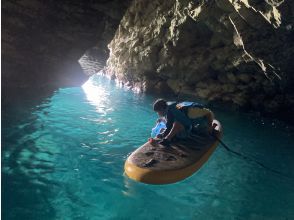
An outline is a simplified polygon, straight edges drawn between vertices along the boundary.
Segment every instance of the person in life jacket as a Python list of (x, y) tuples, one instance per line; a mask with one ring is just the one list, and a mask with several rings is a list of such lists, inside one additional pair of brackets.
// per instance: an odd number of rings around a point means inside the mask
[[(171, 141), (175, 137), (182, 139), (184, 139), (190, 136), (191, 132), (203, 129), (208, 131), (206, 132), (210, 132), (211, 130), (212, 121), (214, 117), (212, 112), (204, 107), (200, 104), (192, 102), (184, 102), (180, 103), (172, 102), (168, 102), (162, 99), (159, 99), (154, 102), (153, 106), (153, 110), (157, 113), (159, 117), (166, 117), (166, 130), (161, 134), (156, 137), (163, 138), (159, 143), (168, 147)], [(206, 124), (206, 126), (202, 125)]]

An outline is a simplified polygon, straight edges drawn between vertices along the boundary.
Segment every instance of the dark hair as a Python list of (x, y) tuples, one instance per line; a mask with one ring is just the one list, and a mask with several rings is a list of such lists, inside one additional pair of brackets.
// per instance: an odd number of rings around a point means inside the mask
[(167, 102), (165, 100), (161, 99), (157, 99), (154, 103), (153, 106), (153, 110), (157, 112), (160, 111), (166, 110), (167, 106)]

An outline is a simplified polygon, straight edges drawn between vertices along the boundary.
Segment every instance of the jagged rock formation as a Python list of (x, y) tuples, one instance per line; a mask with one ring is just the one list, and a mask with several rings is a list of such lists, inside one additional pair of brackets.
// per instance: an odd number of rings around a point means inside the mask
[(89, 48), (96, 48), (95, 55), (103, 59), (108, 56), (108, 50), (106, 46), (109, 42), (110, 56), (107, 63), (107, 72), (121, 81), (148, 91), (171, 92), (193, 95), (211, 101), (229, 102), (240, 106), (273, 112), (287, 111), (291, 113), (294, 109), (293, 77), (293, 19), (294, 3), (289, 0), (161, 0), (148, 1), (140, 0), (131, 1), (105, 0), (93, 1), (15, 0), (2, 1), (2, 86), (25, 87), (36, 85), (72, 82), (80, 82), (83, 78), (82, 71), (77, 61)]
[(260, 0), (256, 1), (248, 0), (200, 0), (196, 1), (188, 0), (156, 0), (152, 1), (134, 0), (122, 20), (114, 38), (109, 45), (110, 56), (107, 62), (107, 73), (132, 86), (136, 86), (146, 91), (177, 92), (194, 95), (201, 98), (212, 101), (230, 102), (240, 106), (263, 110), (271, 113), (288, 110), (288, 112), (294, 111), (293, 76), (293, 21), (294, 5), (291, 1), (275, 0)]
[(89, 48), (96, 47), (99, 52), (101, 57), (108, 56), (107, 44), (111, 41), (119, 23), (131, 0), (124, 1), (114, 0), (107, 1), (103, 0), (91, 1), (74, 1), (64, 0), (60, 1), (50, 0), (4, 0), (2, 4), (2, 86), (25, 87), (34, 85), (51, 84), (55, 83), (59, 80), (59, 84), (80, 82), (86, 76), (81, 73), (82, 71), (77, 61), (85, 52)]

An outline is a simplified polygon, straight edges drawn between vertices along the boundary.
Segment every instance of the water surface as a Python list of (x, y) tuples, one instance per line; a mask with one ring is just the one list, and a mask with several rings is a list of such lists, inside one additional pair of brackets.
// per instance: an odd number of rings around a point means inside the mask
[(223, 147), (218, 147), (210, 159), (196, 174), (185, 180), (174, 184), (157, 186), (144, 184), (132, 181), (123, 174), (124, 161), (130, 153), (147, 140), (156, 117), (152, 110), (152, 103), (155, 98), (150, 96), (137, 94), (116, 86), (114, 82), (96, 75), (82, 87), (64, 88), (57, 90), (39, 103), (26, 106), (18, 104), (5, 109), (2, 122), (2, 219), (171, 219), (294, 219), (294, 192), (293, 188), (294, 166), (294, 135), (293, 128), (281, 122), (265, 119), (248, 114), (231, 111), (225, 111), (218, 108), (212, 109), (224, 127), (224, 142), (233, 149), (251, 157), (271, 168), (280, 171), (290, 178), (272, 172), (256, 164), (228, 152)]

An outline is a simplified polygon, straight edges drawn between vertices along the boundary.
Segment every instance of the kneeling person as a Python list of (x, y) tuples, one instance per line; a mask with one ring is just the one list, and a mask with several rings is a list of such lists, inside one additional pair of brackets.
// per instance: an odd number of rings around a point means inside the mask
[(212, 111), (206, 108), (201, 104), (193, 102), (169, 103), (164, 100), (160, 99), (155, 102), (153, 107), (160, 117), (165, 116), (167, 120), (167, 129), (163, 134), (159, 135), (164, 138), (161, 143), (168, 145), (172, 138), (175, 137), (182, 139), (184, 139), (190, 136), (191, 138), (195, 134), (206, 135), (210, 135), (213, 130), (213, 123), (214, 115)]
[(172, 138), (176, 137), (181, 138), (183, 139), (188, 137), (192, 129), (192, 122), (189, 118), (184, 112), (177, 108), (177, 103), (169, 103), (162, 99), (159, 99), (154, 102), (153, 107), (154, 111), (160, 116), (158, 117), (166, 117), (166, 129), (163, 134), (160, 135), (163, 137), (163, 140), (159, 143), (163, 145), (168, 146)]

